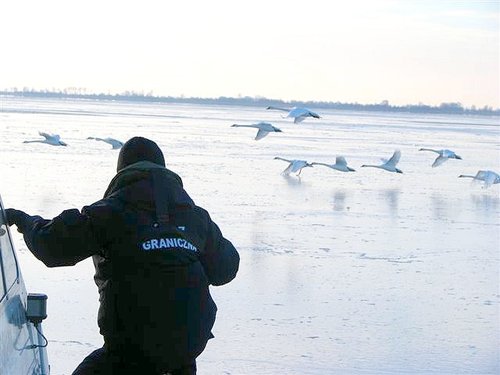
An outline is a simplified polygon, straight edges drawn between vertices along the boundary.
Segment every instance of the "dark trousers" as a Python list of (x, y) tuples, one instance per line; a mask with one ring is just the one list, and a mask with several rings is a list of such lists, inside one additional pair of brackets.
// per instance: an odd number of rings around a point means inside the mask
[(171, 369), (166, 372), (159, 372), (149, 364), (136, 358), (132, 354), (122, 355), (115, 353), (111, 353), (103, 347), (94, 351), (85, 358), (71, 375), (196, 375), (196, 363), (195, 361), (180, 368), (175, 369)]

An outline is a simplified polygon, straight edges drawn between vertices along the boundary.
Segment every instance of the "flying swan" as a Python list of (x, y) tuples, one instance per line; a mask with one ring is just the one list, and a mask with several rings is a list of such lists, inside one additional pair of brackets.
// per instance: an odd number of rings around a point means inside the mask
[(119, 149), (123, 146), (123, 142), (120, 141), (113, 138), (108, 138), (89, 137), (86, 139), (90, 139), (104, 142), (110, 144), (112, 147), (112, 149)]
[(328, 167), (332, 169), (333, 169), (344, 172), (353, 172), (356, 170), (351, 168), (347, 165), (346, 159), (342, 156), (338, 156), (337, 155), (335, 164), (330, 164), (318, 162), (313, 162), (310, 164), (315, 165), (320, 165)]
[(276, 160), (280, 160), (285, 161), (289, 163), (288, 167), (284, 170), (283, 170), (281, 174), (284, 175), (288, 175), (291, 173), (296, 173), (299, 177), (301, 173), (303, 168), (308, 167), (312, 167), (312, 164), (307, 162), (308, 161), (294, 159), (292, 160), (287, 159), (279, 157), (275, 157), (274, 159)]
[(384, 163), (380, 165), (363, 165), (360, 167), (371, 167), (383, 169), (390, 172), (401, 173), (403, 173), (400, 169), (396, 168), (396, 166), (400, 159), (401, 155), (401, 154), (400, 150), (396, 150), (390, 159)]
[(479, 170), (476, 174), (475, 176), (471, 175), (460, 175), (457, 177), (462, 178), (471, 178), (476, 181), (482, 181), (484, 182), (484, 186), (482, 187), (487, 188), (491, 186), (491, 185), (500, 183), (500, 175), (495, 172), (488, 170)]
[(446, 160), (451, 159), (457, 159), (461, 160), (462, 158), (454, 152), (450, 150), (446, 149), (436, 150), (428, 148), (420, 148), (419, 151), (430, 151), (438, 154), (438, 156), (435, 160), (432, 165), (432, 167), (436, 167), (444, 163)]
[(66, 146), (68, 145), (64, 142), (60, 140), (60, 136), (56, 134), (50, 134), (43, 132), (39, 132), (39, 135), (43, 136), (46, 139), (40, 140), (29, 140), (22, 142), (25, 143), (44, 143), (55, 146)]
[(279, 128), (275, 127), (269, 123), (264, 122), (260, 122), (258, 123), (249, 125), (233, 124), (232, 127), (246, 127), (255, 128), (259, 129), (255, 137), (255, 140), (259, 140), (263, 138), (269, 134), (271, 132), (283, 132)]
[(287, 117), (294, 118), (294, 123), (299, 123), (306, 119), (308, 117), (319, 118), (317, 119), (321, 118), (317, 113), (313, 112), (306, 108), (295, 107), (290, 109), (272, 106), (269, 106), (265, 109), (270, 110), (278, 110), (288, 112), (287, 116), (284, 117)]

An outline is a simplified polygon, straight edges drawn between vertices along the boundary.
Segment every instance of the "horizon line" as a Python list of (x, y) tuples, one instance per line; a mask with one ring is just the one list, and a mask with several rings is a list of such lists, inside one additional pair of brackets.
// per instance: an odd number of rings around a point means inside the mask
[(417, 104), (404, 104), (402, 105), (392, 104), (387, 100), (383, 100), (377, 103), (344, 102), (337, 101), (313, 100), (288, 100), (269, 98), (260, 95), (252, 96), (245, 95), (231, 96), (206, 97), (186, 96), (182, 94), (179, 96), (161, 96), (153, 94), (153, 90), (146, 93), (132, 90), (126, 90), (120, 93), (103, 93), (92, 92), (85, 88), (70, 87), (63, 89), (41, 89), (27, 88), (19, 89), (14, 87), (9, 89), (0, 89), (0, 95), (10, 94), (19, 95), (26, 94), (30, 95), (51, 96), (60, 96), (80, 98), (86, 97), (123, 98), (138, 98), (160, 100), (197, 101), (217, 101), (254, 102), (264, 102), (295, 105), (299, 104), (331, 107), (356, 107), (356, 109), (373, 109), (378, 110), (382, 109), (391, 110), (427, 109), (433, 111), (452, 113), (465, 113), (469, 112), (476, 113), (484, 112), (482, 113), (500, 115), (500, 107), (494, 108), (488, 105), (481, 107), (474, 105), (467, 107), (463, 106), (461, 102), (443, 102), (438, 105), (432, 105), (421, 102)]

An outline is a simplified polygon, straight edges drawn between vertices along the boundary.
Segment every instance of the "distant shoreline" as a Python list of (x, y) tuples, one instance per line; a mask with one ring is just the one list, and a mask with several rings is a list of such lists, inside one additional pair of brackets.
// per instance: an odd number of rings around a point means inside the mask
[(132, 93), (116, 94), (98, 94), (76, 93), (28, 90), (19, 91), (13, 90), (11, 91), (0, 91), (0, 96), (10, 96), (40, 98), (64, 98), (120, 101), (174, 103), (200, 104), (213, 105), (233, 105), (259, 107), (275, 106), (292, 107), (304, 107), (330, 109), (359, 111), (382, 112), (397, 112), (439, 114), (474, 115), (500, 116), (500, 109), (494, 109), (490, 107), (478, 108), (474, 107), (468, 108), (463, 107), (460, 103), (443, 103), (438, 106), (432, 106), (423, 104), (398, 106), (390, 105), (387, 101), (377, 104), (367, 104), (314, 101), (285, 101), (274, 99), (248, 97), (248, 96), (235, 98), (231, 97), (206, 98), (190, 97), (165, 97)]

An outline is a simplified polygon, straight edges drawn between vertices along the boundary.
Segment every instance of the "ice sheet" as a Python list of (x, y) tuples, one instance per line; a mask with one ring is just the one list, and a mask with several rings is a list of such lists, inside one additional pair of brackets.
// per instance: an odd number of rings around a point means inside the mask
[[(138, 134), (155, 140), (164, 150), (167, 166), (179, 174), (195, 202), (205, 208), (241, 253), (241, 268), (236, 280), (225, 286), (211, 288), (219, 310), (213, 339), (198, 360), (199, 374), (481, 374), (492, 374), (500, 372), (499, 254), (500, 244), (500, 185), (485, 189), (457, 175), (474, 174), (480, 169), (500, 170), (500, 121), (494, 117), (351, 112), (315, 109), (323, 118), (309, 119), (299, 125), (263, 108), (174, 104), (10, 98), (1, 97), (0, 126), (2, 130), (0, 192), (5, 205), (50, 218), (69, 208), (80, 208), (99, 199), (114, 174), (118, 152), (104, 143), (85, 139), (89, 136), (111, 137), (123, 140)], [(30, 254), (17, 231), (12, 231), (28, 291), (48, 293), (48, 318), (44, 323), (52, 375), (69, 374), (87, 354), (102, 344), (96, 322), (98, 295), (93, 280), (93, 265), (88, 259), (73, 267), (48, 269)], [(287, 164), (273, 157), (333, 163), (336, 155), (343, 155), (356, 172), (344, 173), (318, 166), (304, 169), (300, 177), (280, 175)], [(255, 129), (231, 128), (232, 123), (252, 123), (266, 121), (284, 130), (255, 142)], [(401, 149), (400, 174), (359, 167), (390, 157), (395, 149)], [(450, 160), (436, 168), (430, 168), (436, 154), (418, 151), (419, 147), (450, 148), (462, 156), (463, 160)], [(55, 147), (40, 143), (23, 144), (24, 140), (40, 138), (37, 131), (57, 132), (69, 147)]]

